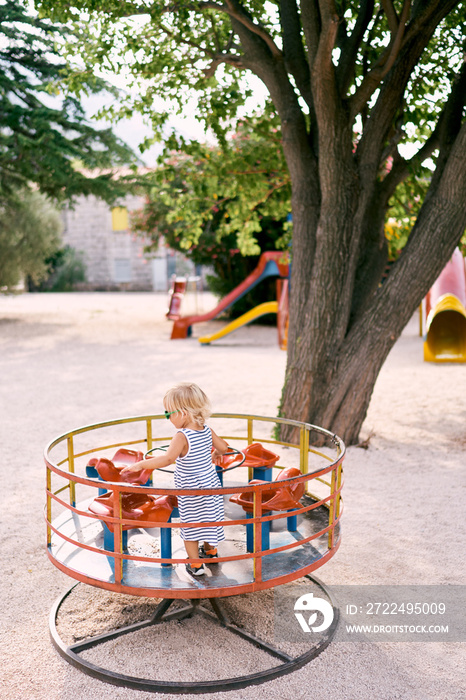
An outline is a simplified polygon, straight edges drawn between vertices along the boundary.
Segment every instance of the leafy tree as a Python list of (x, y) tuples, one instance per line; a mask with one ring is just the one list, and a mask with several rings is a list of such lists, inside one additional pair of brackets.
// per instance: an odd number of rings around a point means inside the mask
[[(253, 73), (264, 84), (281, 124), (282, 145), (292, 188), (293, 256), (287, 369), (280, 414), (328, 427), (352, 443), (357, 441), (377, 376), (394, 343), (460, 240), (466, 224), (466, 127), (464, 116), (466, 73), (464, 54), (466, 7), (458, 0), (382, 0), (377, 8), (373, 0), (274, 0), (237, 0), (165, 3), (160, 0), (76, 0), (72, 5), (64, 0), (39, 0), (37, 5), (60, 18), (78, 17), (84, 10), (95, 23), (97, 40), (84, 39), (80, 49), (89, 64), (116, 69), (125, 64), (144, 87), (135, 106), (153, 114), (153, 126), (161, 128), (167, 114), (153, 112), (154, 95), (170, 98), (182, 111), (197, 90), (197, 114), (215, 131), (221, 143), (226, 140), (227, 121), (234, 118), (252, 91), (244, 87), (244, 74)], [(398, 186), (429, 157), (435, 168), (402, 254), (392, 266), (383, 286), (379, 284), (389, 256), (383, 229), (388, 205)], [(408, 156), (401, 146), (415, 140), (418, 151)]]
[(59, 248), (62, 225), (60, 214), (44, 195), (25, 189), (10, 197), (0, 205), (0, 288), (10, 289), (18, 284), (24, 277), (28, 277), (34, 284), (38, 284), (49, 275), (49, 266), (46, 260)]
[[(290, 194), (289, 178), (280, 144), (278, 129), (269, 116), (243, 122), (224, 148), (206, 145), (179, 143), (175, 137), (170, 138), (165, 153), (160, 157), (161, 167), (148, 173), (144, 178), (149, 190), (147, 201), (141, 210), (133, 214), (131, 225), (134, 231), (153, 241), (150, 249), (157, 248), (161, 239), (173, 249), (181, 251), (195, 263), (211, 266), (216, 274), (208, 276), (208, 283), (212, 291), (222, 297), (243, 281), (256, 265), (261, 252), (274, 249), (288, 240), (285, 231), (287, 224), (286, 218), (290, 210)], [(255, 288), (230, 309), (231, 316), (236, 316), (264, 301), (276, 298), (275, 281), (264, 283)], [(172, 151), (173, 147), (185, 149)]]
[(73, 291), (78, 283), (86, 282), (86, 268), (82, 253), (67, 245), (66, 245), (54, 251), (45, 261), (47, 267), (48, 273), (47, 277), (38, 284), (29, 278), (28, 283), (29, 291), (39, 291), (66, 292)]
[[(67, 28), (28, 13), (25, 2), (14, 0), (3, 0), (0, 4), (0, 201), (34, 182), (45, 195), (62, 200), (81, 194), (91, 194), (111, 200), (125, 191), (122, 183), (113, 181), (112, 173), (93, 175), (83, 170), (100, 169), (131, 162), (135, 158), (129, 148), (113, 135), (110, 129), (96, 129), (88, 123), (79, 100), (71, 94), (60, 98), (57, 83), (69, 76), (71, 70), (61, 56), (60, 46), (69, 32)], [(103, 81), (91, 77), (80, 88), (99, 93), (104, 87)]]

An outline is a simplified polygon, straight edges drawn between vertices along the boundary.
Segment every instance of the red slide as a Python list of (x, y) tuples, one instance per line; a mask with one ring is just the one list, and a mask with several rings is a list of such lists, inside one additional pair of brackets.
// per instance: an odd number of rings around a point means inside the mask
[(191, 331), (191, 326), (196, 323), (211, 320), (216, 317), (243, 296), (265, 278), (273, 276), (283, 278), (287, 278), (289, 273), (288, 264), (280, 261), (286, 253), (278, 251), (265, 252), (261, 255), (257, 266), (249, 276), (239, 285), (222, 299), (218, 305), (212, 310), (204, 314), (182, 317), (174, 321), (171, 337), (171, 339), (180, 339), (188, 337)]

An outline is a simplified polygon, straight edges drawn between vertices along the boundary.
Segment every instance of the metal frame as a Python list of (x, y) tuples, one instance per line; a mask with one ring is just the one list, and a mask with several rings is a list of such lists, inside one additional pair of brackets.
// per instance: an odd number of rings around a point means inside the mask
[[(211, 692), (235, 690), (262, 683), (292, 672), (303, 666), (319, 655), (330, 643), (337, 629), (339, 618), (339, 610), (334, 604), (328, 591), (322, 583), (313, 576), (305, 576), (320, 588), (330, 601), (334, 611), (334, 618), (331, 625), (319, 643), (300, 656), (292, 657), (242, 629), (229, 620), (222, 609), (219, 601), (214, 598), (209, 599), (213, 612), (204, 607), (202, 600), (192, 600), (185, 606), (168, 613), (168, 609), (175, 600), (167, 598), (161, 602), (151, 618), (68, 646), (61, 640), (57, 630), (57, 620), (61, 605), (78, 584), (76, 584), (57, 600), (50, 613), (49, 625), (52, 642), (61, 656), (72, 665), (87, 674), (104, 682), (123, 687), (127, 687), (148, 692), (162, 692), (174, 694)], [(251, 674), (210, 681), (175, 681), (171, 682), (133, 676), (108, 670), (81, 658), (80, 653), (111, 640), (151, 626), (175, 619), (185, 619), (197, 613), (209, 617), (226, 629), (280, 660), (280, 664), (264, 671)]]
[[(123, 574), (124, 565), (130, 560), (144, 561), (143, 557), (131, 556), (124, 551), (124, 530), (130, 527), (140, 527), (141, 523), (121, 518), (121, 493), (140, 492), (161, 495), (176, 495), (180, 492), (176, 489), (106, 482), (107, 489), (113, 492), (114, 517), (98, 517), (76, 504), (76, 486), (80, 484), (96, 487), (103, 484), (96, 479), (80, 476), (76, 471), (77, 460), (99, 450), (145, 443), (150, 450), (155, 443), (168, 440), (166, 436), (154, 438), (152, 421), (165, 420), (163, 415), (142, 416), (115, 420), (79, 428), (58, 437), (47, 446), (45, 453), (47, 469), (47, 504), (46, 511), (48, 556), (53, 564), (73, 578), (86, 583), (118, 592), (150, 597), (183, 598), (219, 597), (261, 590), (292, 581), (319, 568), (335, 554), (340, 544), (339, 524), (341, 517), (342, 464), (345, 453), (344, 442), (328, 431), (306, 423), (285, 419), (242, 414), (213, 414), (213, 418), (246, 420), (246, 438), (240, 435), (224, 436), (228, 440), (246, 440), (250, 444), (255, 441), (299, 449), (300, 476), (294, 477), (289, 482), (305, 482), (309, 494), (309, 484), (314, 480), (325, 484), (329, 491), (328, 495), (298, 509), (294, 514), (302, 517), (320, 505), (327, 509), (329, 515), (326, 527), (308, 537), (274, 549), (262, 550), (262, 527), (264, 523), (282, 519), (290, 514), (284, 513), (262, 514), (262, 492), (270, 487), (268, 483), (213, 489), (183, 490), (186, 495), (220, 494), (224, 496), (249, 491), (254, 493), (254, 517), (211, 523), (222, 525), (230, 531), (233, 526), (252, 525), (254, 532), (254, 552), (227, 557), (218, 557), (214, 563), (253, 561), (254, 577), (251, 582), (230, 588), (211, 588), (207, 591), (189, 588), (178, 590), (129, 586), (125, 582)], [(52, 521), (52, 501), (71, 512), (72, 516), (91, 518), (112, 524), (114, 532), (114, 551), (106, 551), (66, 537)], [(262, 573), (262, 557), (301, 547), (324, 535), (328, 535), (328, 547), (319, 559), (289, 573), (264, 580)], [(56, 540), (67, 541), (78, 549), (112, 558), (115, 575), (114, 582), (98, 580), (86, 571), (78, 572), (55, 558), (52, 545), (52, 536)], [(76, 450), (76, 436), (96, 430), (138, 422), (146, 425), (145, 436), (135, 440), (102, 445), (80, 452)], [(253, 435), (255, 422), (281, 423), (290, 425), (299, 429), (299, 446)], [(331, 440), (336, 450), (336, 459), (310, 446), (309, 437), (311, 430)], [(151, 565), (166, 565), (184, 563), (186, 559), (150, 557)], [(323, 458), (324, 466), (309, 472), (308, 459), (310, 452)], [(52, 492), (52, 472), (66, 481), (66, 486)], [(54, 449), (61, 445), (66, 449), (66, 457), (57, 463), (53, 461)], [(160, 523), (150, 522), (145, 527), (179, 528), (181, 524), (176, 522)], [(69, 502), (58, 496), (65, 490), (69, 490)], [(200, 523), (183, 523), (183, 527), (198, 527)]]
[[(246, 414), (215, 414), (211, 417), (246, 421), (244, 432), (232, 436), (222, 435), (227, 440), (267, 443), (298, 449), (300, 475), (279, 483), (305, 483), (309, 500), (291, 513), (304, 519), (309, 512), (322, 506), (326, 513), (324, 523), (318, 522), (317, 532), (266, 550), (262, 550), (262, 527), (273, 521), (289, 517), (290, 512), (262, 513), (262, 492), (270, 487), (270, 483), (182, 491), (187, 495), (254, 493), (252, 518), (228, 519), (219, 523), (234, 533), (233, 527), (253, 526), (254, 551), (215, 558), (210, 563), (252, 567), (252, 578), (221, 585), (212, 577), (213, 586), (172, 588), (165, 575), (162, 584), (150, 587), (140, 582), (128, 584), (124, 575), (125, 566), (139, 562), (157, 567), (187, 562), (185, 558), (146, 557), (129, 555), (124, 547), (125, 529), (142, 526), (140, 522), (122, 518), (122, 494), (130, 492), (163, 495), (179, 495), (178, 489), (107, 482), (106, 486), (113, 495), (113, 517), (99, 517), (89, 512), (85, 503), (77, 503), (77, 487), (86, 486), (98, 489), (103, 482), (80, 474), (83, 458), (98, 451), (145, 443), (146, 451), (169, 438), (154, 436), (153, 422), (164, 419), (163, 414), (124, 418), (75, 429), (52, 440), (45, 450), (47, 500), (45, 514), (47, 529), (47, 553), (50, 560), (58, 569), (80, 582), (115, 592), (163, 599), (150, 619), (68, 646), (61, 639), (57, 630), (57, 618), (62, 604), (77, 584), (57, 600), (50, 613), (50, 632), (54, 646), (67, 661), (87, 674), (108, 683), (153, 692), (178, 693), (196, 693), (238, 689), (263, 682), (291, 672), (311, 661), (327, 647), (334, 635), (338, 624), (339, 612), (333, 604), (334, 620), (324, 637), (304, 654), (293, 658), (241, 629), (227, 618), (218, 598), (263, 590), (305, 577), (321, 588), (331, 602), (330, 594), (319, 580), (309, 575), (332, 558), (340, 546), (341, 492), (343, 484), (342, 465), (345, 454), (345, 446), (342, 440), (328, 431), (309, 424), (282, 418), (271, 418)], [(90, 663), (80, 656), (81, 652), (115, 638), (170, 620), (190, 617), (196, 613), (213, 618), (223, 627), (280, 660), (280, 664), (262, 672), (207, 682), (167, 682), (116, 673)], [(85, 542), (61, 528), (61, 518), (52, 521), (52, 506), (55, 502), (69, 520), (80, 523), (82, 518), (113, 524), (113, 551), (97, 546), (95, 542)], [(130, 423), (145, 423), (145, 434), (137, 439), (94, 445), (92, 449), (79, 450), (76, 445), (78, 435)], [(85, 557), (83, 570), (74, 570), (65, 558), (62, 562), (54, 555), (54, 546), (57, 542), (72, 547), (73, 558), (76, 552), (86, 557), (100, 555), (113, 566), (113, 579), (98, 579)], [(286, 443), (256, 435), (253, 427), (256, 422), (292, 425), (299, 432), (299, 445)], [(336, 452), (335, 458), (310, 446), (310, 431), (315, 431), (330, 441)], [(274, 572), (273, 577), (262, 576), (263, 557), (277, 555), (283, 558), (283, 570)], [(299, 550), (305, 554), (298, 567), (288, 566), (287, 552), (295, 559), (297, 548), (316, 542), (317, 554), (312, 560), (305, 549)], [(324, 484), (329, 493), (324, 497), (314, 496), (308, 488), (312, 481)], [(182, 526), (175, 522), (145, 522), (143, 527), (176, 528)], [(309, 453), (323, 458), (323, 466), (309, 471)], [(182, 599), (191, 601), (180, 609), (168, 611), (173, 602)], [(203, 523), (183, 523), (183, 527), (197, 527)], [(59, 462), (55, 458), (55, 449), (62, 454)], [(213, 611), (203, 605), (208, 598)], [(52, 489), (57, 478), (61, 488)]]

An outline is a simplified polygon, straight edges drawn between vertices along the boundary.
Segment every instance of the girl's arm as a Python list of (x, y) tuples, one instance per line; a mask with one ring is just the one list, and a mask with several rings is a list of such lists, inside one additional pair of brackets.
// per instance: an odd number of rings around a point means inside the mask
[(151, 471), (162, 468), (174, 463), (177, 458), (186, 450), (187, 445), (187, 441), (185, 437), (182, 433), (178, 432), (172, 439), (166, 452), (160, 455), (151, 457), (146, 460), (142, 460), (124, 468), (120, 471), (122, 475), (135, 473), (139, 473), (143, 470), (149, 470)]
[(228, 451), (229, 447), (228, 443), (222, 438), (220, 438), (212, 429), (212, 442), (213, 446), (212, 459), (214, 463), (218, 463), (215, 461), (217, 460)]

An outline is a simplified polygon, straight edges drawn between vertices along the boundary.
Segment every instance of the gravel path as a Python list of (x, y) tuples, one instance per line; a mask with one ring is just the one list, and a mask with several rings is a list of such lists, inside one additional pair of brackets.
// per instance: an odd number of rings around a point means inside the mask
[[(188, 378), (200, 384), (211, 398), (216, 412), (244, 412), (275, 416), (285, 370), (285, 355), (277, 346), (275, 328), (255, 326), (245, 328), (211, 346), (203, 347), (194, 339), (169, 341), (171, 325), (164, 317), (166, 298), (160, 294), (57, 294), (0, 296), (0, 418), (3, 465), (1, 470), (2, 616), (0, 690), (4, 700), (106, 700), (139, 700), (169, 696), (106, 685), (81, 673), (59, 657), (49, 640), (48, 617), (53, 603), (73, 582), (49, 563), (45, 551), (43, 448), (50, 439), (72, 428), (113, 418), (159, 412), (163, 393), (174, 383)], [(413, 318), (388, 358), (376, 386), (362, 437), (370, 437), (369, 449), (349, 448), (345, 466), (343, 542), (334, 560), (316, 573), (326, 584), (464, 584), (466, 528), (461, 507), (465, 484), (466, 415), (465, 366), (424, 364), (417, 318)], [(466, 695), (464, 679), (464, 643), (334, 643), (314, 661), (288, 676), (237, 691), (183, 696), (214, 699), (355, 700), (462, 700)], [(248, 674), (263, 667), (264, 654), (238, 644), (222, 647), (222, 634), (196, 617), (187, 624), (170, 623), (174, 631), (169, 640), (141, 632), (128, 644), (120, 641), (99, 652), (102, 664), (113, 663), (128, 673), (143, 673), (157, 665), (161, 677), (175, 680), (193, 668), (223, 667), (227, 676), (239, 667)], [(107, 615), (122, 610), (117, 599), (107, 601)], [(196, 337), (217, 327), (213, 322), (194, 329)], [(83, 587), (81, 608), (96, 589)], [(199, 300), (206, 310), (214, 303), (208, 294)], [(155, 646), (167, 645), (165, 657), (155, 656)]]

